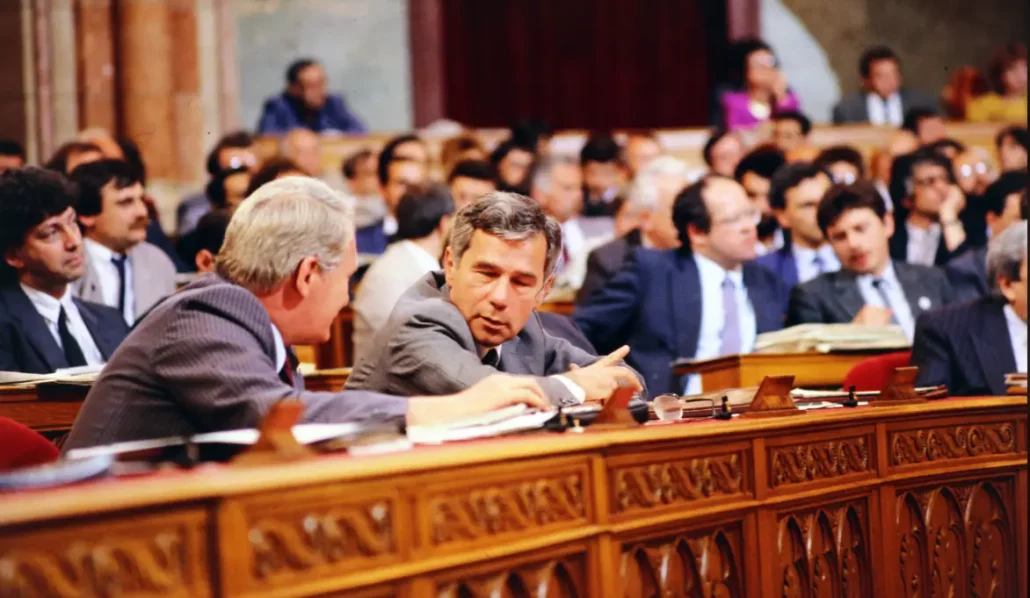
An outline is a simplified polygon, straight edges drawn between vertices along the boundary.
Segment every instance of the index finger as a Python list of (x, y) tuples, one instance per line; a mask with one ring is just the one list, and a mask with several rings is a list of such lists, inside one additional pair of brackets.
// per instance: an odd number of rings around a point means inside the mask
[(614, 365), (623, 360), (627, 356), (630, 351), (629, 345), (623, 345), (623, 346), (603, 357), (598, 360), (598, 363), (605, 367)]

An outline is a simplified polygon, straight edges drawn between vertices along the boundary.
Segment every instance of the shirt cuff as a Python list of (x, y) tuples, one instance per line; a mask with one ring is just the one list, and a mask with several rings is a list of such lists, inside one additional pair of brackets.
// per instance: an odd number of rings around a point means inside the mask
[(572, 396), (578, 404), (584, 403), (586, 399), (586, 394), (584, 390), (570, 379), (562, 375), (554, 375), (551, 377), (562, 383), (572, 395)]

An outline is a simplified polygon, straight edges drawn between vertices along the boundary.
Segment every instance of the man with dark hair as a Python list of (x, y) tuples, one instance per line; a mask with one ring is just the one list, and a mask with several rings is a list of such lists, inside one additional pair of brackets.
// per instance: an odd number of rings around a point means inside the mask
[(215, 271), (215, 260), (223, 243), (230, 218), (232, 213), (230, 209), (219, 209), (208, 213), (202, 217), (195, 230), (196, 236), (196, 251), (193, 262), (198, 274), (210, 273)]
[(928, 145), (928, 149), (952, 161), (961, 153), (966, 150), (966, 146), (957, 140), (950, 138), (942, 138)]
[(947, 133), (944, 120), (936, 109), (931, 107), (918, 107), (910, 109), (906, 112), (901, 128), (914, 134), (922, 146), (928, 146), (946, 138)]
[(25, 163), (25, 151), (21, 144), (14, 140), (10, 139), (0, 139), (0, 173), (9, 169), (15, 169), (23, 167)]
[(85, 233), (86, 272), (75, 284), (75, 294), (80, 298), (117, 308), (130, 326), (160, 300), (175, 291), (175, 266), (161, 250), (145, 241), (148, 216), (137, 171), (121, 160), (102, 160), (80, 166), (70, 174), (79, 189), (78, 219)]
[(658, 137), (651, 131), (634, 131), (627, 136), (623, 154), (627, 177), (630, 181), (652, 161), (662, 155), (663, 149)]
[(913, 337), (916, 318), (924, 312), (951, 302), (952, 292), (943, 272), (935, 268), (891, 260), (887, 241), (894, 232), (893, 216), (887, 213), (882, 199), (871, 183), (860, 182), (852, 185), (835, 185), (820, 201), (817, 216), (819, 225), (840, 260), (841, 269), (837, 272), (826, 273), (793, 289), (788, 314), (788, 325), (808, 323), (849, 323), (868, 325), (899, 324), (909, 339)]
[(1028, 151), (1030, 151), (1030, 134), (1025, 126), (1011, 126), (1000, 131), (996, 136), (995, 143), (1001, 170), (1005, 172), (1020, 170), (1026, 170), (1028, 166)]
[(572, 318), (597, 349), (603, 352), (627, 343), (631, 350), (627, 361), (642, 373), (652, 396), (670, 392), (692, 394), (702, 391), (697, 376), (684, 382), (674, 378), (670, 364), (680, 358), (710, 359), (721, 355), (749, 353), (758, 334), (782, 328), (788, 290), (773, 273), (754, 263), (759, 213), (739, 184), (724, 176), (710, 175), (680, 192), (673, 207), (673, 218), (683, 246), (678, 250), (637, 249), (617, 274), (576, 308)]
[(74, 187), (62, 175), (47, 170), (29, 167), (0, 173), (0, 250), (4, 256), (0, 268), (0, 370), (44, 374), (63, 368), (101, 365), (109, 358), (129, 331), (117, 310), (75, 298), (68, 285), (83, 275), (85, 268), (81, 233), (74, 208), (77, 199)]
[(784, 153), (803, 147), (808, 144), (808, 138), (812, 125), (808, 117), (797, 111), (785, 111), (772, 114), (773, 126), (773, 142)]
[(529, 177), (535, 160), (534, 148), (520, 143), (513, 139), (509, 139), (500, 143), (491, 153), (489, 158), (491, 163), (497, 170), (498, 188), (505, 191), (528, 194)]
[(753, 150), (742, 159), (734, 171), (734, 177), (744, 188), (753, 205), (759, 212), (761, 219), (757, 228), (759, 245), (755, 246), (760, 256), (784, 246), (783, 234), (769, 204), (770, 181), (777, 170), (786, 163), (783, 153), (775, 147), (760, 147)]
[[(213, 180), (223, 172), (244, 169), (256, 171), (258, 165), (252, 136), (244, 131), (238, 131), (222, 136), (206, 157), (206, 169), (209, 179)], [(176, 236), (181, 238), (194, 229), (202, 216), (213, 209), (212, 203), (206, 192), (201, 191), (183, 199), (177, 210)]]
[(379, 189), (377, 171), (377, 164), (374, 153), (368, 149), (361, 149), (346, 157), (342, 163), (341, 170), (350, 194), (359, 198), (378, 196)]
[(770, 205), (784, 231), (790, 231), (790, 242), (780, 249), (759, 257), (756, 262), (777, 274), (788, 288), (807, 282), (824, 273), (840, 270), (840, 263), (831, 246), (827, 243), (816, 217), (819, 203), (832, 184), (830, 176), (824, 169), (814, 164), (801, 162), (786, 165), (778, 170), (771, 181), (770, 196)]
[(317, 133), (336, 132), (356, 134), (366, 132), (366, 127), (356, 115), (351, 112), (340, 94), (328, 93), (326, 72), (316, 60), (305, 58), (294, 61), (288, 68), (286, 74), (286, 89), (279, 95), (265, 101), (257, 129), (259, 134), (268, 135), (283, 134), (295, 128), (304, 127)]
[(723, 129), (714, 129), (703, 149), (702, 155), (711, 173), (727, 177), (733, 177), (734, 172), (744, 153), (743, 143), (737, 133)]
[(848, 145), (839, 145), (829, 147), (821, 151), (814, 161), (815, 165), (827, 171), (830, 175), (834, 183), (843, 184), (851, 184), (865, 178), (865, 164), (861, 153), (853, 147)]
[(104, 154), (98, 146), (90, 142), (71, 141), (59, 147), (44, 165), (47, 169), (67, 175), (79, 165), (104, 159)]
[(385, 209), (385, 216), (380, 220), (358, 227), (356, 231), (357, 253), (375, 255), (382, 254), (397, 231), (396, 208), (402, 197), (410, 187), (422, 184), (427, 177), (426, 166), (428, 158), (424, 144), (420, 138), (413, 134), (406, 134), (394, 138), (387, 142), (379, 153), (377, 164), (377, 174), (380, 192)]
[(538, 119), (526, 119), (518, 122), (511, 127), (511, 139), (517, 145), (534, 149), (535, 155), (539, 158), (546, 158), (550, 152), (550, 143), (553, 132), (548, 123)]
[(834, 107), (832, 117), (834, 124), (855, 123), (868, 123), (878, 126), (900, 126), (906, 113), (914, 107), (932, 108), (937, 104), (932, 96), (919, 91), (902, 88), (902, 82), (899, 58), (889, 47), (877, 46), (865, 50), (860, 59), (859, 69), (863, 86), (862, 91), (851, 94), (845, 97)]
[(583, 170), (584, 190), (583, 215), (588, 216), (614, 216), (619, 206), (619, 195), (623, 172), (620, 159), (621, 148), (609, 134), (596, 134), (587, 140), (580, 153), (580, 164)]
[(451, 218), (456, 208), (447, 188), (442, 185), (409, 187), (398, 203), (396, 213), (398, 228), (394, 241), (369, 267), (356, 291), (352, 305), (355, 316), (353, 338), (356, 361), (366, 353), (375, 333), (386, 324), (391, 311), (405, 291), (428, 273), (441, 269), (438, 256), (442, 255)]
[(408, 394), (423, 393), (437, 394), (459, 391), (499, 371), (534, 378), (555, 406), (607, 399), (622, 384), (639, 391), (642, 387), (634, 372), (620, 364), (626, 348), (600, 359), (549, 333), (535, 311), (549, 293), (561, 245), (561, 229), (557, 222), (546, 216), (540, 206), (527, 197), (499, 191), (486, 196), (456, 214), (444, 258), (444, 272), (431, 272), (410, 288), (398, 302), (385, 325), (375, 336), (370, 349), (355, 365), (346, 386), (350, 389)]
[(965, 228), (959, 216), (966, 204), (965, 196), (955, 182), (952, 166), (949, 160), (927, 149), (922, 149), (912, 154), (910, 161), (910, 176), (906, 186), (908, 190), (907, 198), (903, 203), (905, 220), (897, 225), (889, 243), (892, 259), (928, 266), (942, 266), (968, 246)]
[(496, 190), (496, 170), (493, 165), (486, 161), (478, 160), (466, 160), (457, 163), (448, 176), (448, 183), (455, 206), (456, 211), (461, 209), (487, 194)]
[[(1028, 181), (1028, 174), (1024, 171), (1005, 173), (987, 189), (981, 201), (990, 238), (995, 238), (1012, 225), (1026, 219), (1026, 192)], [(974, 247), (967, 250), (947, 263), (945, 270), (958, 298), (963, 300), (979, 298), (989, 294), (989, 285), (986, 267), (988, 247)]]

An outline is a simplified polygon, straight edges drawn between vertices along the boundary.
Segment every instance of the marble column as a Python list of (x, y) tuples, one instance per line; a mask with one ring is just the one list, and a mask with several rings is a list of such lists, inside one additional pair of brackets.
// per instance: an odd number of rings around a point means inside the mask
[(197, 0), (171, 0), (170, 27), (174, 43), (174, 54), (170, 58), (172, 65), (173, 104), (174, 120), (174, 137), (178, 161), (177, 180), (184, 181), (196, 180), (204, 175), (204, 144), (203, 139), (204, 115), (201, 101), (197, 15)]
[(113, 0), (78, 0), (76, 15), (76, 30), (78, 57), (79, 122), (82, 129), (103, 128), (115, 134), (119, 128), (116, 111), (115, 76), (115, 43), (113, 27)]

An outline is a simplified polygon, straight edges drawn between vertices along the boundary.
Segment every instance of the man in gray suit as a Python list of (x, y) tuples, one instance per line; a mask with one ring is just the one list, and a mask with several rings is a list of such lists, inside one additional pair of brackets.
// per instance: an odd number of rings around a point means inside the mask
[(257, 426), (272, 404), (286, 397), (299, 397), (305, 406), (303, 422), (405, 422), (409, 425), (430, 425), (519, 403), (547, 407), (542, 389), (531, 377), (493, 376), (457, 395), (409, 398), (366, 392), (305, 392), (290, 346), (327, 342), (331, 323), (347, 302), (349, 280), (357, 265), (352, 209), (342, 196), (320, 181), (304, 177), (286, 177), (263, 186), (240, 205), (229, 224), (222, 249), (216, 259), (217, 273), (205, 275), (158, 305), (142, 319), (111, 358), (85, 400), (64, 448), (70, 449), (116, 442)]
[(845, 96), (833, 109), (832, 119), (834, 124), (867, 123), (879, 126), (901, 127), (907, 112), (913, 108), (936, 109), (936, 101), (928, 94), (915, 90), (903, 89), (900, 68), (900, 62), (896, 54), (890, 48), (883, 46), (868, 48), (861, 56), (859, 68), (863, 86), (863, 90)]
[(79, 298), (118, 309), (130, 326), (157, 302), (175, 291), (175, 265), (160, 248), (145, 242), (148, 217), (140, 175), (128, 163), (118, 160), (102, 160), (80, 165), (69, 175), (79, 188), (78, 216), (85, 233), (86, 272), (75, 284), (74, 291)]
[(869, 183), (861, 182), (851, 185), (838, 185), (830, 189), (820, 202), (817, 218), (820, 226), (841, 262), (841, 271), (824, 274), (793, 289), (788, 312), (788, 325), (808, 323), (849, 323), (872, 325), (898, 324), (904, 330), (909, 340), (913, 339), (916, 320), (922, 313), (952, 302), (952, 292), (946, 277), (940, 269), (891, 260), (887, 241), (894, 231), (894, 222), (877, 190)]
[(414, 285), (399, 301), (386, 324), (373, 339), (373, 347), (355, 366), (346, 388), (403, 394), (459, 392), (498, 371), (534, 377), (554, 405), (571, 405), (608, 398), (620, 384), (642, 389), (637, 374), (620, 363), (629, 350), (626, 346), (600, 359), (546, 332), (535, 309), (550, 292), (562, 242), (560, 225), (529, 198), (514, 193), (492, 192), (457, 213), (444, 259), (444, 272), (431, 272)]

